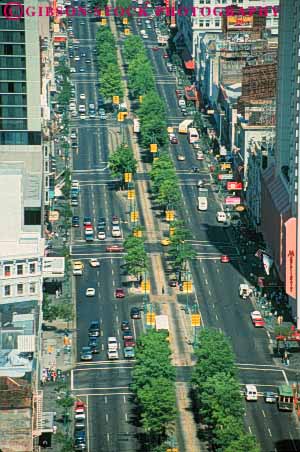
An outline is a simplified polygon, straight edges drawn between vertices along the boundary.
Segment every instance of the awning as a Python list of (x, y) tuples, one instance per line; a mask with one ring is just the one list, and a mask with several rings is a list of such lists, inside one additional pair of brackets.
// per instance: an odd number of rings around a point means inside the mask
[(195, 69), (195, 64), (191, 54), (190, 53), (186, 47), (183, 50), (182, 54), (182, 58), (184, 62), (185, 68), (191, 70)]
[(195, 69), (195, 65), (193, 60), (188, 60), (190, 61), (185, 61), (184, 64), (186, 68), (186, 69), (193, 70)]
[(54, 36), (54, 42), (65, 42), (67, 41), (67, 37), (65, 36)]

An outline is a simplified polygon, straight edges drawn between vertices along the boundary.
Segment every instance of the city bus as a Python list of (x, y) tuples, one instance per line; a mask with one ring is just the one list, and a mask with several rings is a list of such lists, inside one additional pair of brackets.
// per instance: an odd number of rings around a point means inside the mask
[(292, 389), (289, 385), (282, 385), (278, 387), (278, 400), (277, 398), (278, 405), (278, 409), (284, 411), (293, 411), (294, 407), (294, 397)]
[(189, 128), (188, 133), (188, 139), (190, 144), (191, 142), (191, 144), (199, 140), (199, 136), (198, 132), (196, 128)]

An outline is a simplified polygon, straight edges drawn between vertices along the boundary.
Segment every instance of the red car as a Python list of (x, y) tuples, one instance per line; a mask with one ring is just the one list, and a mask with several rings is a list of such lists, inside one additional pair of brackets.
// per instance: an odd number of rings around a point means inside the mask
[(229, 263), (230, 261), (230, 260), (229, 256), (225, 255), (222, 255), (220, 259), (221, 263)]
[(115, 297), (118, 298), (124, 298), (125, 296), (125, 294), (124, 289), (120, 288), (117, 288), (115, 291)]
[(163, 56), (163, 58), (168, 59), (169, 57), (167, 53), (166, 52)]
[(110, 245), (106, 247), (106, 252), (122, 252), (124, 251), (124, 247), (117, 245)]
[(158, 51), (159, 49), (159, 47), (152, 47), (153, 52), (154, 51)]
[(83, 410), (84, 412), (85, 408), (85, 404), (84, 403), (80, 401), (76, 401), (74, 406), (74, 410), (75, 412), (77, 411), (81, 411)]
[(84, 229), (88, 229), (92, 228), (92, 224), (93, 223), (89, 222), (85, 224), (84, 225)]
[(176, 136), (172, 136), (170, 141), (172, 145), (173, 144), (178, 144), (178, 140)]
[(136, 345), (135, 341), (132, 339), (125, 339), (124, 342), (124, 347), (135, 347)]

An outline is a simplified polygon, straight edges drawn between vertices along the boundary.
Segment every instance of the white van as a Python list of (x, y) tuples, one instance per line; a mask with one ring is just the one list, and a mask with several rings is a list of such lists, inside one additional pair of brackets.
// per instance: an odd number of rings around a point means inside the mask
[(178, 103), (179, 107), (186, 107), (186, 103), (184, 99), (179, 99)]
[(258, 394), (256, 386), (251, 384), (247, 384), (245, 387), (245, 399), (248, 401), (257, 401), (258, 399)]
[(117, 351), (118, 349), (118, 343), (116, 337), (108, 337), (108, 340), (107, 345), (108, 351)]
[(207, 198), (203, 196), (199, 196), (201, 197), (198, 197), (198, 210), (201, 211), (206, 211), (208, 207), (208, 205)]

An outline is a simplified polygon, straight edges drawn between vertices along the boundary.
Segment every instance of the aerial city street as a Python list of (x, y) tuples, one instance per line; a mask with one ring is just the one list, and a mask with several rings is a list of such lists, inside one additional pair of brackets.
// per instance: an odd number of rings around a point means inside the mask
[(0, 230), (0, 452), (76, 451), (99, 452), (300, 452), (300, 256), (299, 185), (300, 3), (295, 0), (183, 1), (143, 0), (58, 0), (25, 2), (1, 5), (0, 32)]

